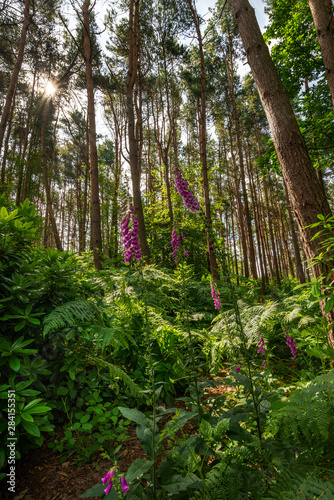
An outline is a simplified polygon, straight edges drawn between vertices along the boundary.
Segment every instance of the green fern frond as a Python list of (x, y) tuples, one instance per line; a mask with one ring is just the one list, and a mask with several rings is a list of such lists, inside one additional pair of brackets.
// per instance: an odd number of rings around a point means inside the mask
[(331, 436), (334, 410), (334, 372), (332, 371), (324, 375), (317, 377), (302, 388), (296, 390), (286, 399), (279, 403), (275, 403), (273, 407), (275, 411), (274, 418), (281, 427), (281, 434), (287, 438), (293, 436), (295, 440), (300, 441), (306, 440), (309, 446), (318, 446), (320, 451)]
[(78, 324), (82, 324), (82, 322), (92, 322), (98, 310), (98, 309), (94, 303), (86, 300), (78, 300), (69, 302), (55, 308), (44, 320), (44, 326), (43, 335), (46, 335), (52, 331), (56, 331), (60, 329)]
[(302, 308), (299, 304), (298, 306), (294, 307), (293, 310), (284, 315), (283, 320), (286, 324), (293, 322), (293, 321), (301, 316)]
[(156, 331), (160, 331), (169, 332), (175, 335), (182, 336), (187, 333), (185, 331), (169, 322), (169, 321), (165, 319), (152, 308), (150, 306), (148, 309), (148, 314), (149, 320), (152, 325), (156, 330)]
[(108, 362), (97, 357), (89, 356), (88, 360), (95, 365), (109, 370), (110, 375), (114, 382), (121, 380), (130, 390), (133, 395), (138, 395), (140, 390), (136, 383), (120, 368)]
[(323, 471), (319, 471), (316, 467), (304, 467), (289, 465), (288, 467), (284, 467), (279, 473), (274, 485), (270, 490), (270, 497), (267, 493), (261, 500), (312, 500), (319, 499), (334, 500), (334, 487), (333, 476), (330, 480), (327, 474), (324, 474)]
[[(258, 460), (258, 455), (255, 448), (241, 445), (224, 451), (221, 457), (221, 461), (208, 472), (205, 478), (206, 491), (208, 491), (211, 499), (218, 500), (242, 500), (248, 498), (261, 498), (261, 493), (264, 493), (263, 475), (260, 468), (257, 464)], [(198, 496), (193, 498), (200, 498)]]
[(95, 336), (96, 340), (96, 348), (101, 349), (102, 353), (107, 347), (111, 346), (115, 349), (119, 349), (121, 347), (128, 349), (130, 344), (135, 344), (133, 337), (127, 332), (123, 329), (121, 333), (118, 329), (97, 325), (95, 325), (91, 330)]
[(300, 320), (298, 324), (298, 328), (302, 328), (318, 321), (318, 318), (316, 318), (309, 316), (303, 316)]

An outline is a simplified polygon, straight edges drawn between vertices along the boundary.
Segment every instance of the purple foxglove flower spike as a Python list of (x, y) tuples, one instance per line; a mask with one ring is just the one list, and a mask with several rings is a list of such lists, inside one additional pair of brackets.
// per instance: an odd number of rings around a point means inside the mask
[(284, 336), (285, 336), (287, 340), (286, 343), (290, 348), (292, 356), (295, 357), (297, 356), (296, 345), (296, 341), (291, 339), (293, 338), (292, 337), (287, 335), (285, 331), (284, 332)]
[[(264, 340), (261, 335), (261, 332), (259, 332), (258, 335), (260, 338), (260, 340), (258, 342), (259, 350), (258, 348), (257, 353), (260, 353), (265, 355), (265, 344)], [(262, 364), (263, 368), (265, 365), (265, 361), (263, 361)]]
[(177, 236), (176, 229), (173, 227), (172, 233), (171, 246), (173, 250), (172, 252), (173, 258), (174, 256), (175, 263), (177, 263), (177, 256), (179, 251), (180, 243), (179, 237)]
[(219, 289), (216, 293), (214, 286), (212, 282), (210, 284), (211, 290), (211, 294), (214, 301), (215, 308), (217, 311), (222, 304), (219, 296), (220, 294)]
[(128, 227), (131, 215), (135, 213), (131, 203), (129, 208), (130, 212), (122, 219), (122, 224), (121, 228), (123, 239), (123, 244), (126, 251), (124, 254), (124, 261), (129, 263), (134, 255), (136, 260), (140, 260), (141, 258), (140, 246), (137, 235), (138, 229), (138, 222), (137, 217), (133, 215), (132, 219), (133, 223), (133, 229), (130, 231), (129, 227)]
[(129, 486), (124, 477), (122, 475), (121, 478), (121, 486), (124, 494), (128, 494), (127, 493), (129, 489)]
[(179, 193), (183, 199), (184, 204), (186, 208), (193, 212), (199, 211), (200, 207), (198, 202), (193, 195), (189, 190), (187, 181), (183, 180), (181, 173), (176, 166), (174, 169), (174, 179), (176, 188)]

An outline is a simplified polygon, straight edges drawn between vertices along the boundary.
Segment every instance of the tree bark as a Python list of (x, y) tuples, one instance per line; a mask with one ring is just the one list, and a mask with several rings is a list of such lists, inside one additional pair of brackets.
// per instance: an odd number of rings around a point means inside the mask
[(17, 58), (11, 78), (9, 88), (6, 97), (6, 99), (0, 123), (0, 152), (1, 152), (5, 131), (7, 125), (8, 119), (10, 113), (11, 105), (16, 85), (18, 81), (18, 77), (21, 67), (23, 59), (24, 52), (28, 28), (30, 24), (30, 17), (29, 12), (31, 0), (25, 0), (24, 18), (18, 52)]
[(43, 173), (44, 185), (46, 196), (47, 207), (46, 214), (46, 218), (48, 215), (51, 223), (52, 230), (55, 240), (56, 246), (59, 251), (63, 251), (62, 245), (57, 228), (57, 226), (52, 206), (52, 202), (50, 188), (48, 166), (47, 156), (46, 149), (46, 133), (47, 125), (49, 120), (50, 112), (51, 101), (47, 100), (45, 103), (44, 108), (42, 130), (42, 157)]
[(90, 31), (90, 22), (89, 18), (90, 10), (90, 0), (85, 0), (82, 7), (83, 14), (84, 38), (84, 53), (86, 72), (86, 82), (88, 106), (89, 147), (90, 157), (91, 193), (92, 231), (92, 237), (94, 264), (96, 269), (101, 269), (102, 238), (101, 235), (101, 219), (99, 193), (98, 164), (98, 159), (96, 141), (95, 103), (94, 102), (94, 90), (92, 70), (92, 51)]
[(140, 186), (140, 177), (138, 165), (137, 146), (135, 138), (135, 122), (133, 96), (133, 90), (137, 77), (138, 56), (139, 46), (139, 0), (130, 0), (129, 15), (129, 58), (127, 80), (127, 93), (126, 98), (128, 125), (128, 132), (130, 159), (130, 165), (133, 193), (134, 210), (138, 221), (138, 233), (142, 256), (145, 262), (149, 264), (149, 249), (147, 241)]
[[(6, 168), (8, 150), (11, 131), (12, 120), (15, 106), (15, 102), (16, 88), (15, 88), (13, 96), (12, 104), (8, 120), (8, 126), (7, 131), (3, 156), (2, 163), (1, 174), (0, 193), (5, 192), (6, 190), (5, 180)], [(18, 200), (16, 203), (17, 207), (18, 205)], [(20, 166), (19, 171), (21, 167), (22, 168), (20, 163)], [(20, 176), (19, 174), (19, 178), (20, 180)]]
[(292, 259), (288, 241), (285, 230), (285, 227), (283, 214), (281, 209), (281, 205), (279, 197), (279, 193), (277, 177), (275, 174), (276, 194), (277, 203), (279, 214), (279, 218), (281, 222), (282, 233), (282, 238), (285, 250), (285, 255), (286, 261), (287, 267), (288, 265), (290, 275), (295, 276)]
[(292, 236), (292, 240), (294, 249), (295, 261), (297, 278), (301, 284), (306, 282), (305, 274), (303, 268), (300, 253), (299, 245), (295, 229), (292, 211), (291, 209), (290, 202), (285, 182), (284, 183), (284, 188), (285, 194), (288, 213), (289, 219), (290, 231)]
[[(307, 150), (305, 141), (300, 131), (286, 90), (279, 78), (268, 49), (264, 41), (253, 10), (248, 0), (228, 0), (239, 30), (247, 57), (271, 131), (276, 151), (282, 170), (283, 176), (301, 235), (307, 260), (317, 256), (319, 252), (319, 244), (329, 235), (323, 234), (321, 238), (311, 239), (317, 233), (317, 228), (306, 227), (318, 221), (317, 215), (322, 213), (325, 217), (331, 214), (329, 205), (320, 185)], [(323, 273), (327, 275), (326, 266), (318, 265), (312, 267), (312, 275), (317, 279)], [(334, 320), (334, 312), (325, 314), (324, 307), (324, 300), (320, 305), (323, 313), (331, 324)], [(333, 331), (329, 334), (330, 341), (334, 346), (334, 338)]]
[(199, 19), (191, 0), (187, 0), (193, 19), (197, 35), (200, 56), (201, 76), (201, 93), (199, 117), (199, 149), (202, 167), (203, 188), (205, 208), (205, 214), (207, 221), (208, 228), (206, 232), (207, 240), (207, 244), (211, 273), (214, 279), (219, 279), (219, 272), (213, 245), (213, 241), (211, 241), (210, 233), (212, 230), (212, 225), (208, 177), (207, 154), (207, 141), (206, 118), (206, 99), (205, 76), (205, 66), (202, 37), (199, 24)]
[(247, 194), (245, 178), (244, 160), (243, 158), (242, 143), (240, 135), (240, 123), (234, 89), (234, 72), (233, 59), (231, 47), (232, 42), (230, 33), (228, 33), (230, 42), (229, 45), (229, 57), (223, 52), (228, 78), (230, 95), (232, 102), (235, 136), (236, 143), (239, 159), (239, 163), (241, 186), (243, 195), (247, 237), (248, 241), (248, 254), (251, 273), (254, 279), (258, 278), (257, 274), (255, 253), (254, 246), (250, 213)]
[(281, 285), (280, 274), (278, 266), (277, 254), (273, 229), (272, 215), (269, 203), (268, 193), (268, 189), (266, 179), (267, 178), (263, 177), (263, 186), (265, 198), (266, 207), (268, 222), (270, 239), (272, 251), (273, 259), (273, 263), (275, 271), (275, 275), (277, 282), (278, 286), (280, 286)]
[(332, 98), (333, 108), (334, 106), (334, 31), (333, 8), (331, 0), (308, 0), (314, 23), (316, 30), (318, 42), (319, 43), (326, 72), (326, 76)]
[(247, 151), (245, 151), (247, 173), (248, 173), (249, 182), (251, 198), (253, 209), (255, 229), (257, 243), (258, 249), (258, 257), (261, 276), (261, 295), (265, 295), (265, 272), (262, 255), (261, 246), (260, 231), (258, 217), (258, 202), (255, 191), (253, 178), (252, 173), (251, 159), (250, 154), (250, 149), (248, 141), (246, 139)]
[(235, 195), (237, 203), (237, 207), (238, 217), (239, 225), (238, 223), (241, 244), (244, 263), (244, 274), (246, 278), (249, 278), (249, 270), (247, 248), (245, 230), (243, 219), (243, 208), (240, 193), (240, 187), (239, 189), (240, 182), (238, 178), (238, 174), (233, 146), (232, 133), (232, 126), (230, 116), (229, 117), (229, 124), (228, 126), (230, 142), (230, 151), (232, 160), (233, 170), (233, 174), (235, 190)]

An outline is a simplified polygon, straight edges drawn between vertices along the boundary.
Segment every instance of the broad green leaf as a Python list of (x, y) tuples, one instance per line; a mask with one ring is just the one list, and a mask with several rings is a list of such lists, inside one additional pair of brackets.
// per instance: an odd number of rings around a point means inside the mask
[(28, 409), (33, 407), (37, 405), (38, 403), (42, 401), (42, 398), (37, 398), (39, 399), (36, 399), (32, 401), (31, 401), (25, 406), (24, 411), (28, 410)]
[(39, 325), (40, 324), (40, 320), (36, 319), (38, 318), (29, 317), (29, 322), (33, 324)]
[(0, 350), (3, 351), (10, 351), (12, 347), (11, 343), (5, 339), (4, 338), (0, 338)]
[(33, 423), (22, 420), (22, 425), (27, 432), (32, 435), (36, 437), (40, 437), (40, 431), (38, 427)]
[(212, 431), (213, 433), (212, 426), (207, 421), (203, 420), (202, 419), (200, 426), (199, 431), (202, 436), (207, 439), (210, 439), (212, 436)]
[(26, 421), (27, 422), (34, 422), (34, 418), (32, 417), (30, 413), (26, 412), (25, 412), (21, 413), (21, 415), (22, 419)]
[(92, 424), (90, 423), (84, 423), (82, 426), (83, 429), (87, 431), (90, 431), (92, 428)]
[(125, 477), (128, 483), (132, 482), (132, 481), (148, 471), (151, 467), (153, 465), (154, 461), (148, 461), (145, 459), (136, 459), (131, 465), (128, 470)]
[(118, 407), (123, 416), (127, 419), (133, 421), (138, 424), (141, 425), (146, 425), (149, 421), (149, 419), (141, 412), (137, 410), (124, 407)]
[(14, 331), (16, 332), (19, 331), (23, 329), (26, 323), (24, 322), (26, 321), (23, 321), (19, 323), (14, 327)]
[(76, 372), (74, 367), (72, 366), (70, 366), (69, 371), (69, 375), (72, 380), (76, 379), (75, 378), (75, 376)]
[(152, 432), (149, 428), (144, 425), (139, 425), (136, 430), (138, 438), (141, 444), (143, 449), (146, 453), (149, 458), (151, 458), (153, 454), (153, 448), (152, 450), (153, 442), (153, 436)]
[(329, 313), (333, 307), (334, 305), (334, 297), (330, 297), (327, 301), (325, 307), (325, 313)]
[(37, 405), (36, 407), (29, 409), (29, 413), (31, 414), (35, 414), (46, 413), (50, 411), (51, 409), (50, 407), (42, 405)]
[(66, 395), (69, 391), (70, 390), (66, 387), (62, 386), (57, 389), (57, 394), (60, 395)]
[(223, 437), (226, 433), (229, 427), (229, 419), (227, 419), (225, 418), (220, 421), (214, 429), (214, 434), (215, 438), (219, 438)]
[(3, 205), (0, 210), (0, 217), (3, 218), (7, 218), (8, 216), (8, 212), (7, 210)]
[(94, 486), (81, 495), (80, 498), (89, 498), (96, 497), (105, 498), (106, 496), (104, 492), (104, 490), (106, 487), (106, 486), (102, 484), (98, 484)]
[(32, 384), (33, 380), (29, 379), (31, 380), (25, 381), (21, 381), (16, 384), (16, 391), (21, 391), (25, 389), (30, 385)]
[(9, 364), (12, 369), (17, 373), (20, 368), (20, 360), (15, 356), (13, 356), (9, 358)]
[(180, 475), (173, 475), (170, 479), (170, 484), (166, 485), (162, 485), (162, 488), (166, 490), (169, 493), (173, 494), (177, 494), (187, 490), (189, 488), (203, 488), (203, 482), (194, 474), (192, 473), (187, 476), (183, 477)]

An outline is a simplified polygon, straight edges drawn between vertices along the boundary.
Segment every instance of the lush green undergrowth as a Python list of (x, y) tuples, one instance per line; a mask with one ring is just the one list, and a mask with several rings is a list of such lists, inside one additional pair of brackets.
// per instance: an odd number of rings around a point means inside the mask
[[(193, 267), (181, 261), (176, 270), (141, 265), (113, 268), (105, 261), (103, 271), (95, 272), (90, 256), (73, 255), (33, 246), (40, 221), (33, 207), (27, 202), (19, 208), (6, 207), (3, 199), (0, 214), (0, 353), (0, 416), (1, 440), (0, 465), (5, 479), (10, 451), (7, 445), (8, 431), (15, 423), (16, 461), (25, 451), (42, 445), (44, 436), (48, 436), (50, 447), (59, 453), (60, 460), (72, 460), (78, 464), (93, 462), (100, 456), (109, 459), (114, 476), (109, 498), (127, 498), (224, 499), (294, 499), (333, 498), (334, 484), (333, 454), (334, 450), (334, 378), (331, 363), (334, 357), (327, 340), (328, 324), (322, 317), (311, 284), (298, 288), (293, 281), (286, 281), (281, 289), (268, 285), (268, 295), (260, 298), (258, 283), (246, 281), (237, 286), (232, 281), (223, 279), (210, 290), (210, 276), (198, 276)], [(117, 468), (117, 456), (133, 423), (148, 459), (136, 459), (122, 479)], [(94, 486), (84, 496), (105, 496), (106, 483)], [(9, 412), (8, 391), (15, 391), (15, 421)], [(212, 395), (205, 390), (218, 385), (232, 388)], [(197, 431), (189, 436), (183, 428), (190, 420)], [(219, 290), (220, 304), (216, 311), (212, 298)], [(185, 410), (175, 409), (175, 399), (183, 400)], [(215, 377), (223, 369), (227, 371), (227, 377)], [(172, 451), (165, 452), (166, 438)], [(165, 416), (164, 427), (158, 422)]]

